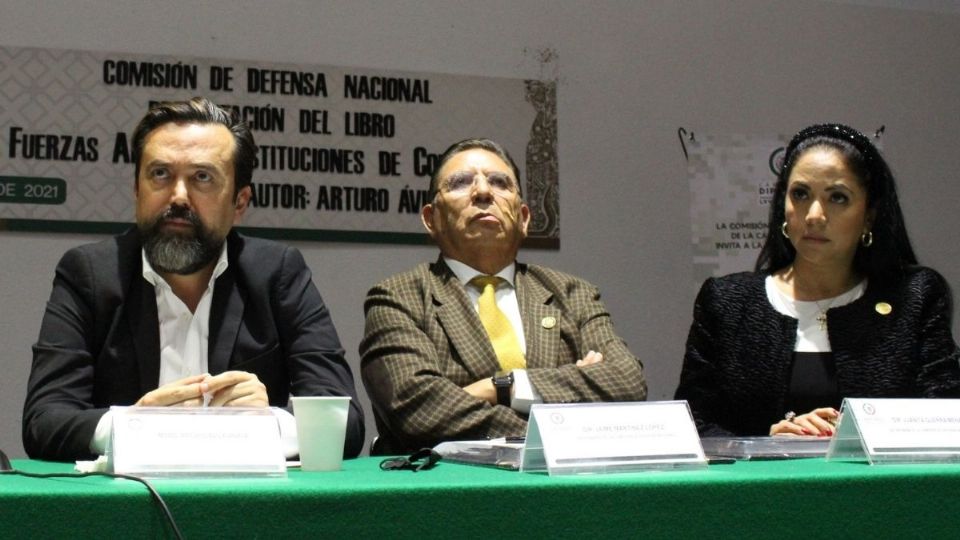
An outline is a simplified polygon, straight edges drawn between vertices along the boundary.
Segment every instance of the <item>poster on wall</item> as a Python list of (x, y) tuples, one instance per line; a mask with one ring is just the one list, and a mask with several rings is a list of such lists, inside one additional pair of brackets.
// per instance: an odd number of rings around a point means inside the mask
[(511, 153), (521, 171), (524, 198), (532, 211), (528, 247), (559, 248), (559, 194), (555, 81), (549, 81), (240, 60), (30, 48), (0, 48), (0, 230), (102, 232), (121, 232), (133, 222), (134, 174), (130, 160), (131, 136), (135, 125), (153, 102), (204, 96), (242, 116), (251, 127), (259, 147), (254, 174), (252, 204), (241, 225), (248, 234), (288, 239), (399, 243), (422, 243), (427, 240), (418, 214), (427, 197), (429, 177), (441, 152), (454, 141), (477, 136), (496, 139)]
[[(693, 290), (697, 291), (707, 278), (754, 269), (757, 258), (766, 238), (770, 207), (778, 175), (782, 168), (785, 148), (792, 136), (784, 135), (757, 136), (732, 134), (724, 135), (704, 135), (697, 132), (695, 137), (683, 137), (685, 130), (681, 130), (681, 139), (687, 160), (687, 169), (691, 198), (690, 215), (692, 232)], [(881, 136), (885, 129), (882, 125), (872, 136), (872, 143), (882, 151), (883, 147)]]
[(697, 132), (693, 140), (683, 140), (688, 157), (687, 169), (691, 198), (690, 214), (692, 233), (693, 286), (695, 292), (707, 278), (753, 269), (760, 250), (766, 237), (769, 210), (777, 175), (782, 165), (783, 150), (790, 137), (783, 136), (706, 135)]

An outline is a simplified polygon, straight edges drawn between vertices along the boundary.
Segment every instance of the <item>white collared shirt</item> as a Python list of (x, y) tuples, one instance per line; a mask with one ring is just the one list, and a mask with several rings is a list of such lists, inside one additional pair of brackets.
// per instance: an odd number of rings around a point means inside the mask
[(214, 269), (195, 311), (191, 313), (187, 305), (173, 292), (171, 287), (151, 266), (142, 249), (143, 278), (154, 286), (159, 324), (160, 350), (160, 364), (159, 387), (189, 376), (208, 372), (208, 355), (209, 317), (215, 280), (228, 268), (226, 240)]
[[(526, 342), (515, 285), (516, 263), (512, 263), (495, 274), (506, 281), (495, 290), (495, 299), (498, 307), (506, 316), (510, 322), (517, 337), (521, 351), (526, 355)], [(542, 403), (542, 398), (531, 383), (525, 369), (515, 369), (512, 371), (514, 378), (514, 382), (511, 393), (511, 408), (525, 414), (529, 413), (530, 405), (537, 403)], [(479, 300), (481, 292), (478, 288), (469, 284), (470, 280), (479, 275), (487, 275), (459, 261), (444, 256), (444, 261), (463, 285), (472, 302), (473, 308), (479, 312)]]
[[(213, 272), (195, 311), (191, 313), (188, 307), (172, 290), (169, 284), (152, 267), (146, 257), (145, 251), (141, 249), (142, 265), (142, 278), (154, 286), (159, 326), (160, 352), (159, 387), (186, 377), (208, 372), (209, 319), (215, 280), (228, 269), (227, 244), (225, 240)], [(294, 457), (298, 452), (294, 417), (285, 409), (271, 408), (277, 418), (281, 433), (281, 444), (286, 457)], [(90, 445), (90, 451), (99, 455), (105, 452), (112, 430), (112, 415), (109, 411), (100, 418)]]

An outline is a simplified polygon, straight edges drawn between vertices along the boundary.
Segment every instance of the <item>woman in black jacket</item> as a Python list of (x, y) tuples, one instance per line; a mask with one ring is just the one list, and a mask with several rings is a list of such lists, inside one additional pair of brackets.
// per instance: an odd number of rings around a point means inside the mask
[(960, 397), (960, 354), (951, 332), (952, 303), (948, 284), (935, 270), (918, 266), (904, 223), (891, 170), (869, 139), (849, 126), (831, 124), (811, 126), (799, 132), (787, 146), (771, 206), (767, 237), (754, 271), (707, 279), (698, 295), (676, 398), (688, 400), (701, 436), (789, 434), (831, 436), (843, 397), (875, 397), (879, 398)]

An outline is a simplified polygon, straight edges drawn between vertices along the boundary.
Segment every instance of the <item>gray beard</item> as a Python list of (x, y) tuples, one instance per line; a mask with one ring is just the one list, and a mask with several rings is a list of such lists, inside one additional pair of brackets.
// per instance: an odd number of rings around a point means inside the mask
[[(168, 210), (151, 223), (138, 225), (146, 257), (153, 269), (160, 273), (171, 273), (181, 275), (193, 274), (208, 265), (220, 255), (224, 240), (213, 237), (194, 213), (188, 210), (183, 211)], [(191, 221), (194, 227), (192, 234), (165, 233), (160, 229), (162, 221), (171, 214), (179, 214), (178, 217), (185, 217)]]

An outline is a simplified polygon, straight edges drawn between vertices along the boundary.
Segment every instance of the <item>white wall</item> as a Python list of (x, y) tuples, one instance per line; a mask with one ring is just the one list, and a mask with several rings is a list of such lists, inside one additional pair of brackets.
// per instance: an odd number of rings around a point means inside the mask
[[(549, 47), (559, 55), (546, 74), (558, 73), (562, 247), (560, 251), (526, 251), (522, 258), (579, 274), (599, 285), (621, 334), (645, 363), (652, 400), (671, 397), (677, 381), (692, 307), (689, 211), (685, 167), (675, 132), (680, 125), (703, 133), (788, 134), (816, 121), (840, 121), (866, 129), (886, 124), (885, 151), (899, 178), (908, 224), (921, 260), (941, 271), (955, 288), (960, 287), (960, 257), (954, 240), (960, 227), (955, 159), (960, 117), (960, 21), (954, 1), (930, 0), (901, 9), (809, 0), (775, 1), (463, 1), (375, 2), (351, 0), (324, 2), (185, 1), (145, 2), (0, 0), (0, 45), (186, 55), (510, 77), (540, 77), (537, 52)], [(66, 249), (98, 236), (0, 232), (0, 449), (21, 457), (20, 415), (31, 354), (57, 260)], [(330, 307), (353, 368), (363, 327), (362, 302), (366, 289), (376, 281), (436, 256), (433, 248), (298, 242)]]

